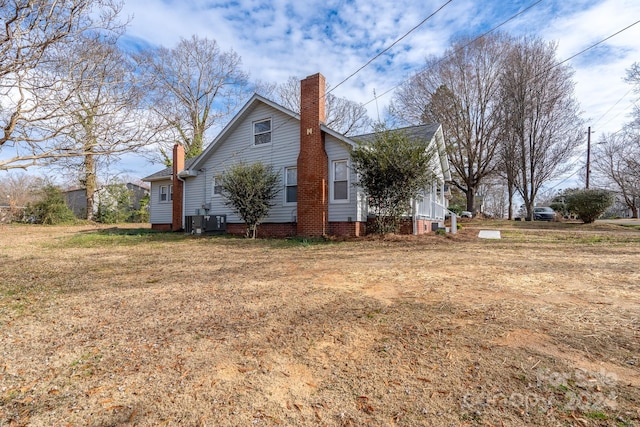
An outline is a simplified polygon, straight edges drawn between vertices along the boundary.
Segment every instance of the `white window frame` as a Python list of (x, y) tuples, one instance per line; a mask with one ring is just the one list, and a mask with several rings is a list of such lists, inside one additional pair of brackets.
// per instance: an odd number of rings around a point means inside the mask
[[(284, 170), (283, 182), (284, 184), (284, 194), (283, 205), (286, 206), (296, 206), (297, 204), (297, 196), (298, 194), (297, 189), (298, 185), (297, 181), (298, 179), (297, 168), (296, 166), (293, 166), (289, 167), (285, 167)], [(287, 172), (290, 170), (295, 170), (296, 172), (296, 202), (289, 202), (287, 199), (287, 187), (289, 187), (287, 179), (288, 175)]]
[[(348, 159), (339, 159), (331, 161), (331, 174), (330, 197), (330, 201), (333, 203), (349, 203), (351, 194), (350, 187), (350, 172)], [(336, 165), (339, 163), (344, 163), (346, 167), (346, 171), (347, 175), (346, 184), (347, 197), (344, 199), (335, 199), (335, 185), (336, 181), (335, 177)]]
[[(266, 118), (258, 120), (252, 122), (252, 129), (253, 147), (259, 147), (271, 145), (273, 141), (273, 133), (272, 118)], [(269, 122), (269, 131), (256, 132), (256, 125), (264, 122)], [(265, 135), (269, 133), (269, 142), (260, 143), (256, 143), (256, 138), (261, 135)]]
[[(168, 203), (172, 202), (173, 198), (173, 185), (171, 184), (166, 184), (168, 185), (163, 185), (159, 186), (159, 188), (158, 199), (159, 203)], [(165, 200), (161, 199), (164, 194), (165, 196)]]
[[(211, 196), (214, 197), (218, 197), (222, 196), (221, 187), (221, 185), (216, 185), (216, 182), (221, 180), (221, 175), (218, 175), (213, 177), (212, 181), (212, 185)], [(216, 192), (216, 188), (218, 188), (221, 190), (218, 192)]]

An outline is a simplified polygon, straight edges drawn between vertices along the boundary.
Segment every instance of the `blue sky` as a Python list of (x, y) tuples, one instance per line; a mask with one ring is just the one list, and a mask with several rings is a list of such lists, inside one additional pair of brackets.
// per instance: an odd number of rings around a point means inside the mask
[[(193, 34), (216, 39), (223, 50), (234, 49), (242, 58), (243, 66), (252, 79), (280, 83), (292, 75), (303, 77), (321, 71), (333, 87), (444, 4), (447, 0), (276, 0), (272, 1), (256, 0), (125, 0), (124, 14), (133, 17), (126, 35), (126, 42), (173, 47), (181, 38), (188, 38)], [(462, 35), (476, 36), (494, 27), (537, 1), (473, 0), (453, 0), (434, 16), (377, 60), (335, 90), (335, 95), (367, 104), (371, 117), (378, 117), (372, 91), (380, 95), (395, 87), (423, 65), (426, 55), (440, 55), (455, 37)], [(626, 68), (640, 59), (640, 23), (568, 63), (575, 69), (576, 94), (581, 104), (586, 122), (596, 132), (593, 137), (618, 130), (628, 117), (638, 97), (623, 80)], [(640, 20), (640, 0), (544, 0), (500, 29), (515, 35), (530, 34), (558, 43), (558, 57), (562, 60)], [(144, 176), (159, 169), (144, 160), (132, 158), (122, 162), (120, 168), (135, 176)], [(381, 114), (391, 99), (392, 91), (377, 100)]]

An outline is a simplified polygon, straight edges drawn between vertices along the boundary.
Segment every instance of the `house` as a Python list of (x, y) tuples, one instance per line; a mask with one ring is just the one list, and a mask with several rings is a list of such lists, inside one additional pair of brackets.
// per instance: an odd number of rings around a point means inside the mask
[[(66, 204), (72, 211), (77, 218), (87, 218), (86, 211), (87, 200), (86, 197), (86, 189), (82, 188), (75, 188), (63, 192), (63, 196)], [(143, 186), (130, 182), (124, 184), (127, 190), (131, 193), (129, 209), (133, 211), (140, 209), (141, 205), (141, 200), (149, 193), (149, 189)], [(94, 214), (96, 214), (101, 202), (111, 204), (116, 203), (109, 194), (109, 187), (117, 184), (111, 184), (99, 188), (96, 192), (94, 198)]]
[[(365, 234), (369, 215), (366, 194), (355, 186), (357, 172), (351, 167), (350, 149), (355, 146), (358, 137), (347, 137), (325, 126), (325, 79), (320, 73), (304, 78), (301, 83), (301, 111), (299, 115), (257, 94), (252, 97), (214, 140), (198, 157), (185, 161), (182, 146), (175, 145), (173, 167), (165, 169), (143, 179), (151, 184), (150, 219), (153, 230), (185, 230), (185, 218), (194, 215), (226, 215), (227, 233), (244, 233), (245, 227), (239, 217), (226, 205), (220, 190), (219, 180), (229, 165), (238, 162), (250, 163), (258, 161), (268, 164), (282, 175), (281, 190), (268, 216), (259, 227), (258, 235), (276, 237), (338, 235), (360, 236)], [(412, 218), (413, 233), (420, 234), (432, 230), (432, 224), (442, 224), (446, 208), (445, 181), (450, 180), (450, 172), (445, 150), (441, 125), (426, 125), (409, 128), (412, 133), (431, 140), (437, 147), (438, 154), (433, 166), (437, 181), (431, 188), (425, 189), (423, 199), (415, 201)], [(359, 138), (365, 140), (372, 135), (364, 135)]]

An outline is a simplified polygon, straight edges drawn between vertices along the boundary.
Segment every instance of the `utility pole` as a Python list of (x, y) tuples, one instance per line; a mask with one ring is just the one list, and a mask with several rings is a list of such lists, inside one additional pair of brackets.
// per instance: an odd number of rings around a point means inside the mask
[(589, 189), (590, 173), (590, 165), (591, 143), (591, 128), (589, 125), (588, 129), (587, 146), (587, 151), (586, 172), (586, 189)]

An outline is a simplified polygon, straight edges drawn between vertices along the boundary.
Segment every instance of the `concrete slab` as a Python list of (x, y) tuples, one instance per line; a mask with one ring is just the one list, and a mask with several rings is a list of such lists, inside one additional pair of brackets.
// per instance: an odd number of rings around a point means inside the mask
[(480, 230), (479, 233), (478, 237), (480, 238), (487, 239), (501, 239), (501, 232), (498, 230)]

